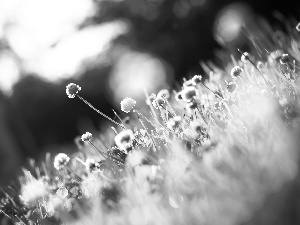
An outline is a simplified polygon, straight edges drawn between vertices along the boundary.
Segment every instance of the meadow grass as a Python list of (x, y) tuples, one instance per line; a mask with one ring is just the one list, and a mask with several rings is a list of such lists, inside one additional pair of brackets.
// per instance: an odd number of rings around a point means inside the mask
[(211, 66), (209, 78), (205, 80), (199, 75), (184, 81), (180, 90), (169, 91), (165, 89), (146, 97), (144, 106), (137, 106), (135, 100), (127, 97), (121, 103), (121, 109), (127, 117), (126, 121), (116, 114), (117, 121), (108, 117), (84, 99), (84, 91), (76, 84), (69, 84), (65, 90), (69, 98), (77, 98), (110, 121), (114, 127), (101, 136), (87, 132), (77, 139), (78, 152), (72, 155), (61, 153), (52, 158), (48, 155), (40, 167), (31, 162), (31, 169), (24, 170), (24, 174), (17, 183), (4, 190), (0, 205), (0, 209), (4, 216), (16, 224), (131, 224), (135, 225), (202, 224), (220, 224), (225, 225), (240, 224), (251, 219), (254, 212), (263, 208), (264, 199), (271, 194), (278, 192), (285, 184), (295, 179), (298, 172), (300, 120), (300, 80), (299, 76), (300, 50), (300, 41), (297, 29), (285, 37), (287, 46), (270, 52), (262, 50), (263, 55), (256, 52), (245, 53), (241, 52), (241, 59), (235, 59), (227, 65), (225, 70)]

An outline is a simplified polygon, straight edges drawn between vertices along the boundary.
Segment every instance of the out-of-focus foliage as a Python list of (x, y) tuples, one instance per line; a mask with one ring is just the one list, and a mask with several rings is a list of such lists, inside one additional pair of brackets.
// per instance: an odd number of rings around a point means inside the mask
[[(116, 43), (125, 45), (139, 51), (151, 53), (158, 56), (168, 62), (174, 70), (177, 78), (198, 73), (202, 70), (199, 65), (199, 60), (205, 60), (212, 59), (214, 55), (214, 51), (218, 46), (213, 35), (213, 29), (216, 17), (222, 8), (233, 2), (230, 0), (139, 0), (102, 0), (100, 1), (95, 1), (98, 6), (98, 10), (95, 17), (87, 21), (86, 25), (103, 23), (108, 21), (121, 20), (128, 22), (130, 29), (128, 33), (117, 38)], [(254, 12), (251, 23), (260, 23), (255, 17), (262, 15), (270, 21), (279, 21), (274, 16), (274, 11), (277, 10), (284, 15), (288, 16), (292, 15), (300, 15), (298, 8), (300, 4), (295, 1), (290, 0), (283, 3), (282, 1), (272, 1), (247, 0), (243, 1), (237, 1), (250, 7), (245, 10), (253, 10)], [(236, 55), (236, 47), (242, 46), (230, 46), (231, 53)], [(241, 45), (246, 44), (244, 40)]]
[(151, 53), (158, 56), (168, 62), (176, 72), (177, 76), (181, 76), (188, 72), (196, 72), (199, 67), (199, 62), (200, 58), (213, 58), (213, 51), (207, 51), (207, 45), (211, 50), (216, 46), (216, 42), (214, 41), (211, 30), (214, 22), (214, 17), (219, 6), (210, 1), (200, 0), (189, 1), (183, 0), (179, 1), (167, 0), (127, 0), (123, 1), (98, 1), (98, 11), (97, 15), (92, 22), (96, 24), (118, 19), (124, 20), (129, 23), (130, 30), (127, 34), (123, 35), (116, 40), (116, 43), (130, 46), (131, 48), (139, 51)]

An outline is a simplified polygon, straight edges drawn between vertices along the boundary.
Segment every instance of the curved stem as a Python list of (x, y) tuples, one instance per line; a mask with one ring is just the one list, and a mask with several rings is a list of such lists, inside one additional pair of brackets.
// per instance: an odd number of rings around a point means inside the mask
[(102, 116), (110, 121), (115, 124), (123, 128), (124, 129), (126, 129), (123, 125), (115, 121), (103, 113), (97, 109), (91, 104), (79, 95), (77, 93), (78, 98), (81, 100), (91, 108)]

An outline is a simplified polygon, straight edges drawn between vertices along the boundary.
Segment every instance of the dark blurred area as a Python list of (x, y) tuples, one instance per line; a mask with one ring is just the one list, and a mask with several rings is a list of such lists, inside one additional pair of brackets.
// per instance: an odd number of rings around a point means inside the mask
[[(88, 100), (99, 109), (110, 117), (114, 117), (112, 109), (119, 104), (114, 102), (112, 93), (114, 84), (110, 84), (109, 80), (122, 49), (126, 48), (132, 51), (150, 55), (162, 61), (168, 68), (166, 73), (172, 74), (166, 78), (170, 88), (181, 82), (182, 78), (203, 72), (199, 62), (211, 60), (218, 65), (222, 65), (222, 60), (215, 58), (217, 50), (225, 50), (234, 55), (238, 55), (237, 47), (247, 49), (246, 39), (239, 30), (244, 25), (250, 29), (266, 21), (276, 27), (284, 27), (284, 23), (281, 18), (298, 19), (300, 14), (299, 1), (266, 1), (252, 0), (245, 1), (217, 0), (144, 0), (98, 1), (94, 0), (96, 12), (93, 16), (86, 19), (78, 26), (79, 30), (113, 21), (125, 21), (129, 28), (127, 32), (116, 37), (104, 55), (97, 57), (73, 78), (63, 79), (58, 82), (50, 82), (23, 68), (22, 58), (10, 46), (6, 39), (0, 40), (1, 44), (0, 51), (7, 51), (15, 57), (20, 68), (20, 80), (14, 85), (10, 95), (2, 94), (0, 100), (0, 113), (1, 127), (0, 142), (1, 166), (0, 170), (1, 184), (5, 183), (11, 179), (20, 166), (24, 164), (27, 157), (39, 158), (47, 151), (58, 146), (69, 146), (74, 152), (77, 148), (72, 144), (75, 137), (85, 131), (84, 129), (100, 129), (103, 121), (101, 117), (77, 99), (68, 99), (65, 93), (65, 86), (71, 82), (79, 84), (82, 88), (84, 98)], [(226, 27), (222, 15), (230, 5), (238, 12), (237, 16), (243, 16), (240, 22), (230, 27)], [(216, 34), (218, 29), (226, 34), (221, 37)], [(116, 112), (120, 112), (119, 108), (115, 108)], [(232, 15), (230, 9), (228, 15)], [(234, 21), (235, 17), (229, 17)], [(127, 77), (126, 72), (122, 76)], [(72, 51), (76, 52), (76, 48)]]

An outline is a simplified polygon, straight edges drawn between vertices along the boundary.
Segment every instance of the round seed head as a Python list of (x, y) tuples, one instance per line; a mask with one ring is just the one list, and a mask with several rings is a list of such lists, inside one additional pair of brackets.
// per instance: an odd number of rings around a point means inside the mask
[(227, 88), (228, 92), (232, 92), (231, 93), (236, 90), (236, 84), (234, 82), (230, 82), (228, 83), (227, 84)]
[(146, 101), (147, 106), (148, 105), (151, 105), (153, 101), (154, 99), (155, 101), (156, 96), (153, 92)]
[(198, 105), (196, 101), (192, 101), (192, 102), (187, 103), (186, 108), (188, 111), (188, 112), (192, 113), (190, 112), (194, 112), (192, 111), (197, 108)]
[(241, 61), (244, 63), (245, 63), (249, 62), (250, 56), (251, 55), (247, 52), (244, 52), (241, 57)]
[(280, 59), (280, 63), (282, 64), (286, 64), (289, 60), (289, 55), (287, 54), (282, 54), (282, 55)]
[(195, 85), (192, 79), (185, 81), (183, 84), (184, 87), (190, 87)]
[(176, 128), (180, 125), (181, 121), (181, 117), (179, 116), (175, 116), (174, 118), (170, 118), (167, 123), (167, 127), (171, 130), (175, 130), (175, 128)]
[(193, 121), (190, 123), (190, 127), (193, 132), (200, 133), (204, 131), (205, 129), (202, 123), (198, 121)]
[(92, 159), (87, 159), (86, 162), (85, 161), (87, 171), (92, 172), (90, 173), (95, 173), (100, 172), (100, 164), (94, 161), (96, 160)]
[(194, 84), (195, 85), (201, 82), (202, 78), (202, 76), (200, 75), (195, 75), (192, 79), (192, 80)]
[(170, 94), (168, 90), (167, 89), (163, 89), (159, 91), (157, 95), (157, 98), (161, 98), (166, 99), (170, 98)]
[(234, 78), (235, 78), (241, 75), (242, 71), (243, 71), (241, 67), (237, 66), (236, 66), (232, 68), (231, 72), (231, 76)]
[(75, 98), (75, 97), (81, 89), (81, 87), (80, 86), (73, 83), (71, 83), (67, 85), (66, 88), (66, 93), (69, 98)]
[(66, 166), (70, 159), (65, 153), (60, 153), (57, 155), (56, 156), (54, 160), (54, 166), (56, 170), (60, 170), (64, 168)]
[(187, 86), (189, 87), (186, 87), (181, 91), (182, 95), (182, 99), (186, 102), (190, 102), (194, 100), (196, 97), (197, 93), (196, 88), (192, 86)]
[(126, 97), (126, 98), (122, 100), (120, 104), (121, 104), (121, 110), (126, 113), (128, 113), (133, 109), (136, 104), (136, 101), (130, 98)]
[(268, 61), (271, 65), (275, 65), (276, 63), (280, 62), (281, 56), (284, 54), (282, 50), (276, 50), (272, 52), (271, 52), (269, 56), (268, 57)]
[(162, 97), (158, 97), (157, 96), (156, 101), (159, 106), (162, 106), (165, 102), (165, 101)]
[(91, 133), (87, 132), (81, 136), (81, 140), (85, 142), (87, 142), (91, 141), (92, 135)]
[(159, 109), (160, 106), (164, 106), (162, 105), (166, 102), (165, 101), (164, 99), (160, 97), (161, 98), (157, 98), (152, 101), (152, 104), (155, 109)]
[(260, 60), (259, 62), (258, 60), (257, 65), (258, 70), (262, 70), (264, 65)]
[(134, 138), (135, 138), (133, 133), (132, 130), (131, 130), (127, 129), (129, 130), (124, 130), (120, 132), (120, 133), (115, 136), (114, 140), (117, 147), (122, 151), (127, 154), (129, 149), (133, 148), (132, 147), (133, 142)]
[(182, 100), (182, 93), (180, 92), (178, 92), (175, 96), (176, 101)]

